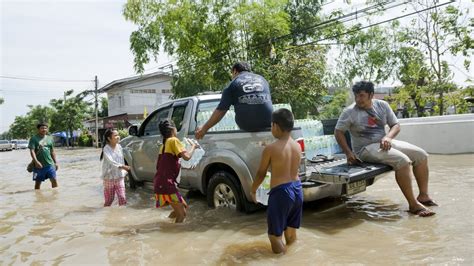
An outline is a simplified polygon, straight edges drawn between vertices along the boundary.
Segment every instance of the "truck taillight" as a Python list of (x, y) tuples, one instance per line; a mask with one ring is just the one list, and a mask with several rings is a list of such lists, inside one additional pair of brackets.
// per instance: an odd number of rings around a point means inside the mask
[(304, 139), (303, 138), (299, 138), (295, 140), (297, 141), (296, 142), (300, 145), (302, 153), (303, 152), (305, 151), (305, 149)]

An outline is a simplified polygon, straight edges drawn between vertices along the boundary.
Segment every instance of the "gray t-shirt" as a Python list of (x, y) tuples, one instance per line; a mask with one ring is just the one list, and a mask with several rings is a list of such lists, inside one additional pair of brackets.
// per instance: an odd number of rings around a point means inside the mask
[(373, 143), (379, 143), (382, 138), (386, 135), (385, 130), (385, 125), (391, 127), (397, 124), (398, 122), (397, 118), (387, 102), (382, 100), (372, 99), (372, 108), (365, 110), (358, 107), (354, 103), (345, 109), (340, 116), (336, 125), (336, 129), (343, 131), (349, 130), (350, 134), (351, 134), (352, 148), (355, 153), (359, 153), (363, 147)]

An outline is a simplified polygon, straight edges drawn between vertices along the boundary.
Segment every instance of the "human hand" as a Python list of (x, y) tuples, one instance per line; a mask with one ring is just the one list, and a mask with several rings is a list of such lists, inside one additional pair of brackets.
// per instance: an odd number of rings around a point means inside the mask
[(202, 139), (207, 132), (208, 131), (203, 128), (197, 127), (195, 131), (195, 135), (196, 139)]
[(346, 155), (347, 159), (347, 163), (350, 165), (352, 165), (360, 163), (360, 159), (352, 152), (351, 153)]
[(130, 166), (126, 165), (122, 165), (120, 168), (124, 170), (129, 171), (130, 170)]
[(39, 169), (43, 168), (42, 164), (38, 161), (35, 161), (35, 166), (38, 170)]
[(380, 148), (385, 151), (386, 151), (390, 150), (392, 145), (391, 146), (392, 140), (392, 139), (388, 137), (384, 136), (380, 142)]
[(256, 197), (256, 192), (250, 192), (251, 198), (254, 203), (258, 203)]

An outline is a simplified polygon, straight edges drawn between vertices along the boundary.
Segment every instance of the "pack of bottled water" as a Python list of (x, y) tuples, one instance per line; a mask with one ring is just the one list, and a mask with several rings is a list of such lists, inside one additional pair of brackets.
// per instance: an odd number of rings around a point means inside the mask
[(291, 105), (287, 103), (283, 103), (285, 104), (275, 104), (271, 105), (273, 106), (273, 109), (274, 111), (282, 108), (285, 108), (291, 111), (292, 111)]
[(331, 156), (338, 153), (341, 153), (342, 151), (336, 140), (334, 135), (324, 135), (320, 136), (304, 137), (305, 147), (305, 153), (307, 159), (312, 159), (318, 155)]
[(315, 136), (320, 136), (324, 135), (323, 126), (322, 122), (318, 120), (310, 119), (297, 119), (299, 120), (295, 120), (295, 127), (301, 127), (304, 139), (305, 138)]
[(271, 188), (270, 185), (271, 176), (271, 172), (267, 172), (267, 173), (262, 183), (259, 187), (256, 192), (256, 201), (264, 205), (268, 205), (268, 200), (269, 196), (268, 194)]
[(205, 153), (205, 152), (199, 144), (196, 139), (190, 139), (185, 137), (182, 143), (183, 143), (186, 150), (190, 150), (191, 148), (191, 143), (195, 143), (196, 147), (190, 160), (187, 161), (182, 158), (179, 159), (182, 168), (188, 169), (192, 169), (196, 167), (199, 163)]

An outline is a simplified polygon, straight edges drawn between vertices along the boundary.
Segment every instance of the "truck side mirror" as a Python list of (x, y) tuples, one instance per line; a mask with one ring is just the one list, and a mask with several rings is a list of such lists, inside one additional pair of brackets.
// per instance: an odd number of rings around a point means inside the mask
[(128, 130), (129, 135), (133, 136), (137, 136), (138, 134), (138, 127), (135, 125), (133, 125), (129, 127)]

